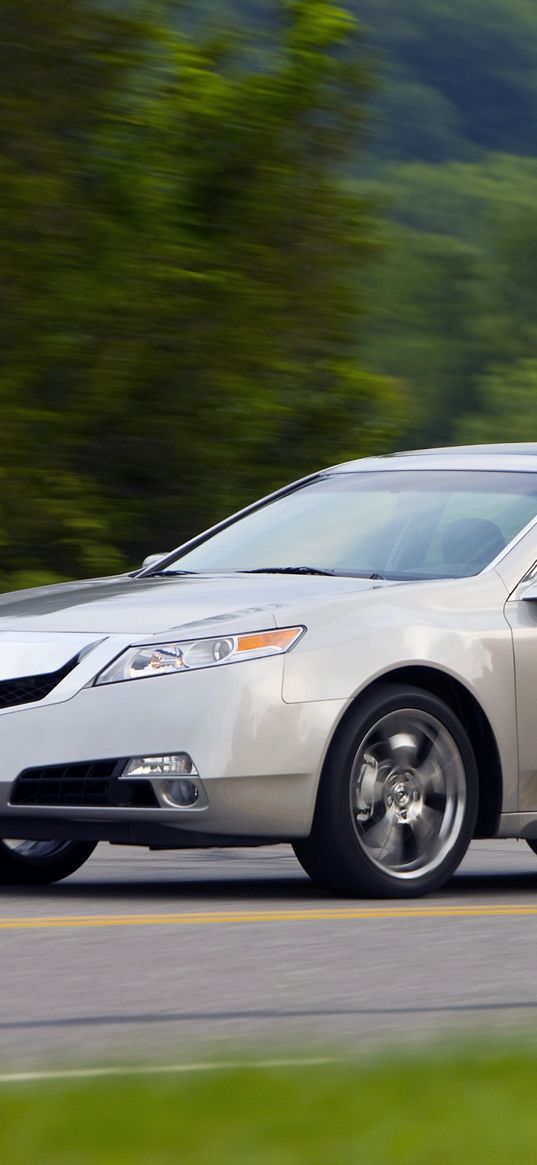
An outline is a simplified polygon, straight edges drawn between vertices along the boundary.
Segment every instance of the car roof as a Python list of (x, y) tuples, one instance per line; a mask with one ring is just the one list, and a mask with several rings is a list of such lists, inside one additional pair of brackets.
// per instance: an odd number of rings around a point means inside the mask
[(444, 469), (493, 470), (528, 472), (537, 472), (537, 443), (514, 443), (460, 446), (406, 451), (354, 460), (333, 467), (332, 472), (343, 473), (360, 470), (367, 471), (398, 469)]

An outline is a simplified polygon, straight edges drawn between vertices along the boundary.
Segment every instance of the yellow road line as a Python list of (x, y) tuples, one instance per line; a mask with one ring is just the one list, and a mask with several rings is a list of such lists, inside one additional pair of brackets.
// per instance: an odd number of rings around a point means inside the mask
[(460, 918), (537, 916), (537, 905), (519, 905), (515, 904), (495, 905), (465, 905), (436, 906), (334, 907), (291, 909), (285, 910), (197, 912), (147, 914), (87, 915), (76, 915), (32, 917), (16, 917), (0, 920), (0, 930), (5, 930), (156, 926), (197, 926), (206, 925), (264, 923), (269, 922), (350, 921)]

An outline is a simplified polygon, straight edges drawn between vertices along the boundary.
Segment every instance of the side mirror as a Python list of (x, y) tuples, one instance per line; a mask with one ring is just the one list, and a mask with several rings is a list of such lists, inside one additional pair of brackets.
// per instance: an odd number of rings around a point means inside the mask
[(170, 552), (164, 552), (156, 554), (151, 554), (145, 557), (142, 564), (142, 568), (144, 569), (155, 565), (162, 560), (167, 557)]

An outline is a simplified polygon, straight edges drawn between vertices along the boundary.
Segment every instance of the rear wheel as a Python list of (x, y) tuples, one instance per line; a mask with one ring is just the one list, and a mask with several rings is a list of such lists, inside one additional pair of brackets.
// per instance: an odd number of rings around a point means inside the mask
[(0, 844), (0, 884), (11, 884), (32, 885), (49, 884), (67, 877), (78, 869), (89, 858), (97, 843), (50, 840), (1, 839)]
[(333, 893), (352, 896), (416, 897), (438, 888), (451, 876), (463, 857), (474, 831), (478, 801), (478, 780), (475, 758), (465, 730), (450, 708), (439, 699), (415, 688), (386, 685), (373, 693), (345, 724), (333, 747), (321, 780), (311, 836), (294, 843), (295, 854), (313, 880)]

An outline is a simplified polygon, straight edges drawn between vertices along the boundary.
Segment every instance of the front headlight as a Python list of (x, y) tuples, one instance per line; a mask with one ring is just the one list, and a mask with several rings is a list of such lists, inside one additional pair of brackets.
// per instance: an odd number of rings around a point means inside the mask
[(95, 685), (182, 672), (284, 653), (290, 650), (307, 630), (300, 626), (217, 638), (181, 641), (129, 648), (96, 677)]

